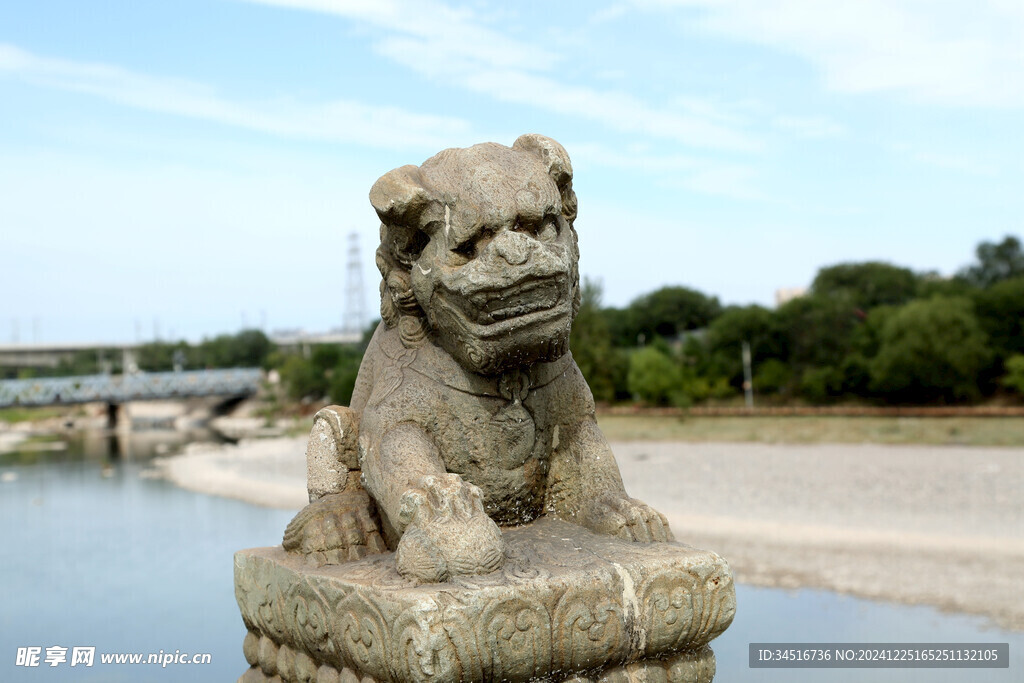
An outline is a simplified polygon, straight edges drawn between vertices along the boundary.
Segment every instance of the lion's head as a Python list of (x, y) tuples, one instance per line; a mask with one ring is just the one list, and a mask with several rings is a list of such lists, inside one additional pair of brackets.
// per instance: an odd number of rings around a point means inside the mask
[(577, 210), (569, 156), (557, 141), (530, 133), (517, 139), (511, 148), (492, 143), (442, 151), (419, 166), (403, 166), (382, 176), (371, 189), (370, 199), (381, 220), (381, 242), (375, 259), (383, 277), (381, 288), (381, 315), (388, 327), (398, 326), (404, 344), (415, 347), (430, 335), (468, 370), (490, 376), (511, 367), (556, 359), (567, 351), (570, 327), (579, 307), (578, 246), (573, 224)]

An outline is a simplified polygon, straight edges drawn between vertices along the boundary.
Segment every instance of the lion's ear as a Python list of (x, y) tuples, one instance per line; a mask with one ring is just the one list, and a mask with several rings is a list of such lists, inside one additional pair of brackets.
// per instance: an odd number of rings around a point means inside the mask
[(513, 144), (513, 148), (532, 153), (540, 157), (547, 167), (549, 173), (561, 192), (571, 182), (573, 173), (571, 163), (568, 155), (564, 148), (555, 140), (538, 134), (526, 134), (519, 137)]
[(370, 200), (384, 227), (382, 231), (382, 245), (396, 262), (407, 271), (429, 240), (421, 228), (425, 210), (432, 204), (430, 193), (424, 188), (418, 166), (406, 165), (389, 172), (377, 180), (370, 192)]
[(409, 228), (418, 228), (420, 215), (430, 203), (430, 197), (423, 185), (418, 166), (406, 165), (389, 172), (377, 180), (371, 189), (369, 199), (382, 222), (388, 225), (398, 225)]
[(573, 172), (568, 153), (558, 142), (548, 137), (537, 134), (523, 134), (513, 144), (513, 148), (534, 154), (542, 160), (546, 166), (548, 173), (558, 188), (562, 198), (563, 212), (568, 220), (572, 222), (576, 215), (576, 196), (572, 189), (572, 180)]

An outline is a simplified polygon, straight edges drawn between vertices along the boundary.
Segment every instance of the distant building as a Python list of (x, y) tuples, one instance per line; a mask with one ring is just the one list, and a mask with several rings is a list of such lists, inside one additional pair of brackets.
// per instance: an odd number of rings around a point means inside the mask
[(804, 296), (807, 292), (807, 287), (793, 287), (791, 288), (787, 288), (777, 289), (775, 292), (775, 301), (776, 307), (779, 307), (791, 300)]
[(362, 339), (363, 334), (359, 332), (350, 332), (335, 328), (327, 332), (307, 332), (300, 328), (274, 330), (270, 336), (270, 340), (277, 346), (287, 352), (301, 351), (308, 354), (310, 346), (325, 344), (358, 344)]

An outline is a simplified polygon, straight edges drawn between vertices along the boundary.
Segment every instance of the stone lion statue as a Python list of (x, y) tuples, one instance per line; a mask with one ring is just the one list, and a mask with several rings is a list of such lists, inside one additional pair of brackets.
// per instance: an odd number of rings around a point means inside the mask
[(307, 452), (310, 504), (287, 526), (284, 549), (306, 555), (319, 564), (341, 563), (371, 553), (395, 550), (399, 573), (418, 582), (441, 582), (457, 575), (488, 573), (502, 567), (506, 551), (500, 527), (519, 526), (547, 514), (598, 532), (642, 543), (673, 540), (664, 516), (626, 494), (613, 454), (596, 423), (593, 397), (569, 351), (569, 332), (580, 303), (577, 236), (573, 225), (577, 212), (570, 160), (562, 146), (550, 138), (528, 133), (508, 147), (493, 142), (441, 152), (418, 167), (409, 165), (388, 172), (374, 184), (369, 198), (382, 223), (376, 261), (381, 273), (381, 322), (362, 361), (350, 408), (331, 406), (317, 413)]

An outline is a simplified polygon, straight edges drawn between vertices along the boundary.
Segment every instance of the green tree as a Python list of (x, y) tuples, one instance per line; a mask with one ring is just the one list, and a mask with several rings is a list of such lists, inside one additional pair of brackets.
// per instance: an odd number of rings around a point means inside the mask
[(889, 319), (900, 309), (895, 306), (880, 306), (870, 311), (864, 320), (864, 323), (855, 329), (852, 339), (852, 352), (865, 359), (872, 358), (877, 355), (882, 343), (882, 332)]
[(1001, 359), (1016, 353), (1024, 353), (1024, 276), (1001, 281), (983, 290), (979, 290), (974, 294), (975, 311), (983, 330), (989, 335), (991, 347), (997, 357)]
[(722, 308), (717, 298), (708, 296), (696, 290), (679, 286), (671, 286), (662, 288), (634, 299), (626, 309), (607, 309), (606, 316), (614, 345), (627, 348), (640, 345), (642, 340), (649, 342), (656, 337), (673, 338), (688, 330), (704, 328), (721, 313)]
[(649, 345), (630, 354), (628, 377), (628, 386), (633, 395), (647, 403), (654, 405), (667, 405), (680, 399), (682, 379), (679, 365), (658, 345)]
[(1016, 354), (1005, 360), (1005, 367), (1006, 373), (1000, 382), (1008, 388), (1024, 396), (1024, 355), (1020, 354)]
[(234, 367), (264, 367), (273, 348), (273, 344), (262, 331), (253, 329), (243, 331), (233, 335), (220, 335), (211, 339), (205, 339), (197, 346), (191, 348), (189, 356), (189, 367), (229, 368)]
[(120, 373), (124, 355), (118, 350), (78, 350), (69, 358), (62, 358), (56, 367), (43, 374), (50, 376), (64, 376), (98, 374), (108, 366), (115, 373)]
[(975, 398), (979, 395), (978, 376), (988, 361), (987, 339), (974, 314), (972, 305), (969, 299), (936, 297), (928, 300), (916, 300), (895, 311), (886, 321), (881, 331), (879, 351), (870, 364), (872, 389), (890, 400), (901, 402), (949, 402)]
[(1024, 255), (1020, 241), (1016, 236), (1008, 235), (999, 244), (992, 242), (981, 242), (976, 248), (976, 255), (977, 263), (962, 270), (960, 274), (964, 279), (978, 287), (986, 288), (1004, 280), (1024, 275)]
[(788, 360), (797, 375), (807, 368), (838, 367), (851, 348), (855, 331), (860, 325), (864, 314), (849, 291), (840, 290), (828, 296), (816, 294), (797, 298), (786, 303), (777, 312), (777, 318), (787, 340)]
[(139, 346), (136, 351), (137, 364), (140, 369), (149, 372), (169, 371), (173, 369), (176, 355), (187, 358), (189, 346), (184, 340), (176, 342), (153, 342)]
[(933, 271), (920, 274), (918, 281), (918, 286), (914, 298), (930, 298), (934, 296), (954, 297), (961, 296), (972, 296), (977, 288), (960, 275), (952, 277), (945, 277)]
[(743, 383), (742, 344), (745, 340), (751, 345), (752, 362), (755, 367), (770, 358), (785, 359), (787, 355), (785, 334), (774, 312), (758, 305), (729, 308), (709, 325), (706, 337), (710, 358), (708, 374), (726, 377), (733, 386), (738, 387)]
[(348, 345), (341, 347), (338, 359), (331, 373), (328, 394), (332, 403), (349, 406), (363, 355), (363, 349), (357, 346)]
[(298, 354), (293, 354), (285, 357), (279, 369), (280, 376), (289, 398), (296, 400), (308, 398), (318, 398), (324, 395), (326, 388), (326, 384), (324, 376), (311, 361)]
[(311, 347), (308, 356), (296, 353), (283, 356), (283, 363), (280, 357), (274, 360), (280, 364), (279, 371), (289, 397), (294, 400), (307, 399), (319, 399), (329, 395), (334, 374), (334, 369), (339, 363), (342, 357), (342, 346), (335, 344), (319, 344)]
[(630, 305), (634, 324), (638, 334), (643, 334), (649, 340), (657, 336), (665, 338), (673, 338), (683, 331), (704, 328), (721, 313), (721, 306), (717, 298), (708, 296), (696, 290), (679, 286), (664, 287), (636, 299)]
[(842, 395), (844, 388), (844, 377), (842, 372), (838, 367), (830, 366), (805, 368), (801, 375), (799, 387), (801, 395), (814, 404), (829, 403)]
[(880, 305), (897, 305), (905, 303), (914, 297), (918, 284), (918, 276), (909, 269), (882, 262), (873, 262), (845, 263), (819, 269), (811, 288), (813, 294), (830, 297), (847, 295), (855, 307), (865, 311)]
[(626, 308), (618, 308), (611, 307), (602, 309), (602, 315), (608, 327), (612, 345), (617, 348), (628, 349), (638, 345), (636, 329), (632, 322), (630, 309)]
[(596, 401), (610, 402), (616, 398), (616, 365), (621, 362), (611, 345), (611, 336), (606, 317), (602, 314), (601, 303), (602, 290), (599, 283), (586, 279), (582, 286), (581, 305), (570, 335), (570, 347), (574, 359), (588, 383)]
[(770, 358), (758, 364), (754, 371), (753, 384), (755, 391), (768, 394), (779, 393), (783, 391), (792, 379), (792, 373), (790, 367), (785, 363), (775, 358)]

